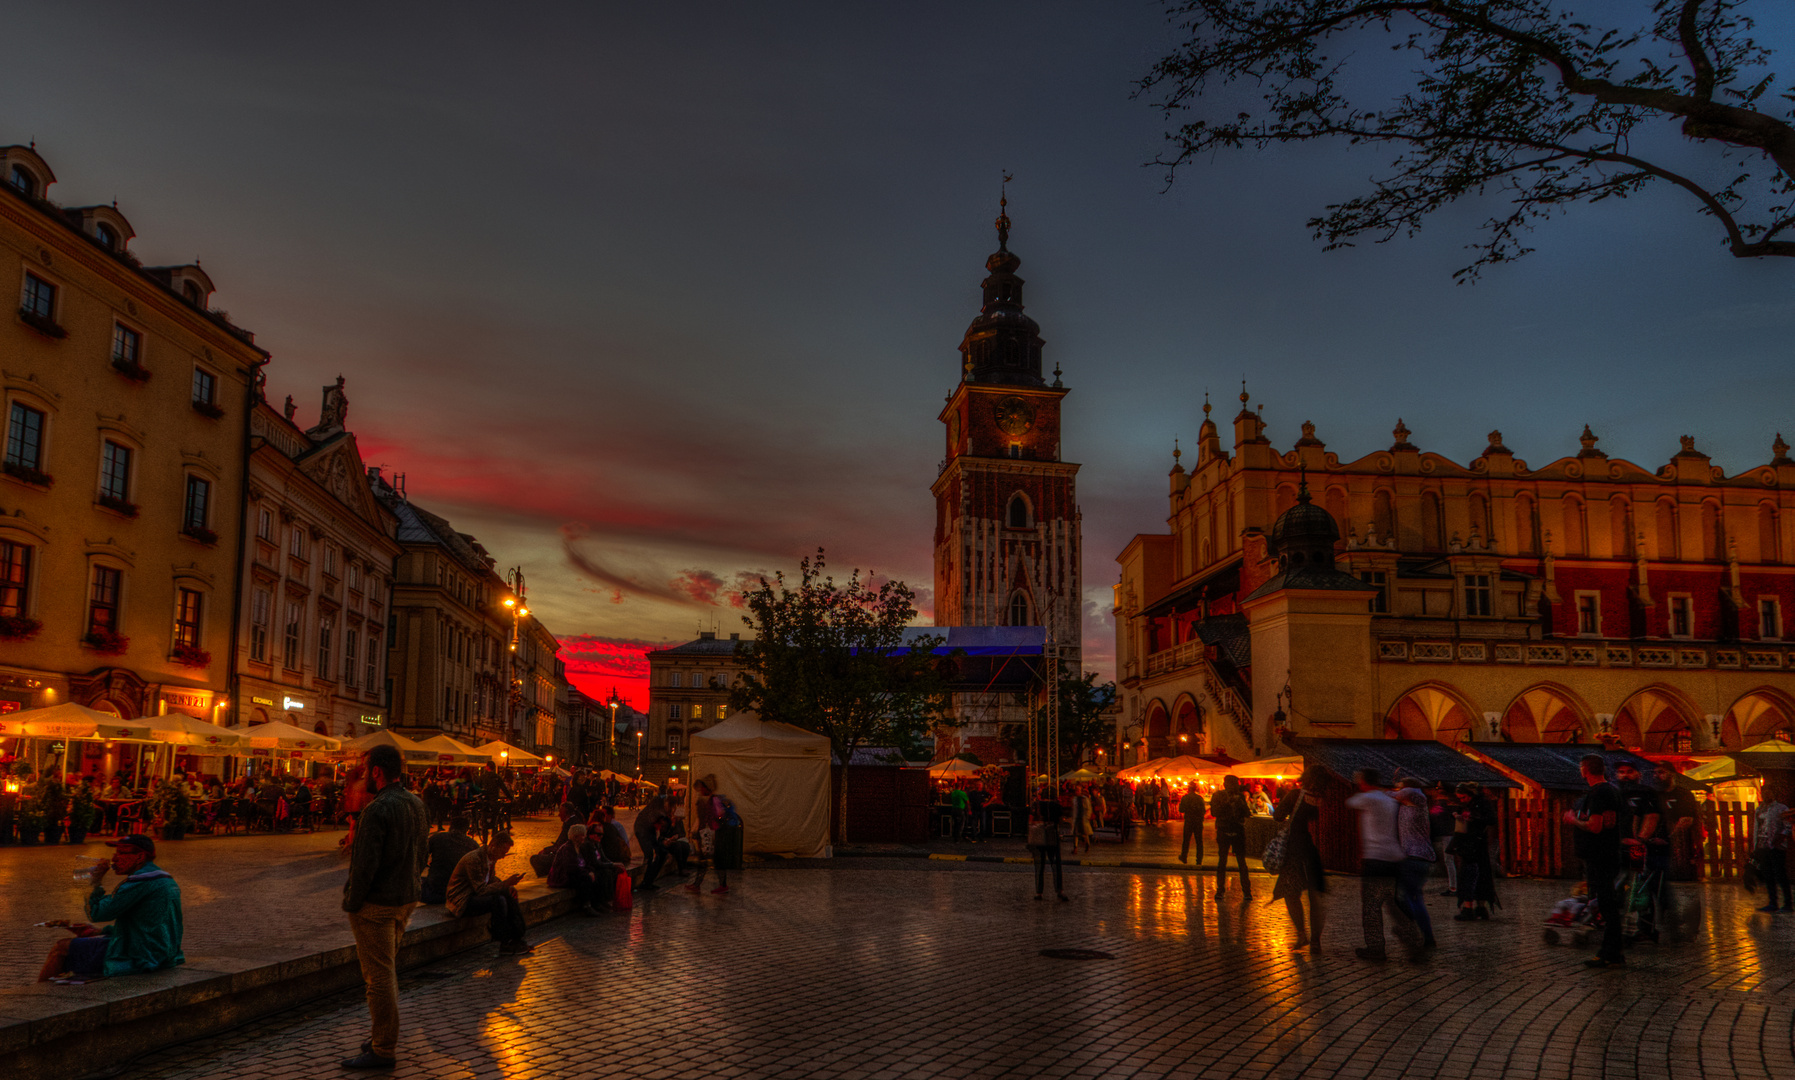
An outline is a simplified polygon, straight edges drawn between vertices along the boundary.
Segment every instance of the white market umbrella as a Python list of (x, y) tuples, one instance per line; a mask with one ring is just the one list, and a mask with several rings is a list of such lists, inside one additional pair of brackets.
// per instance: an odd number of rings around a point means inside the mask
[(248, 740), (241, 729), (230, 729), (180, 713), (169, 713), (161, 716), (142, 718), (141, 722), (149, 725), (152, 737), (159, 741), (196, 750), (221, 753), (248, 745)]
[(241, 734), (247, 737), (249, 746), (258, 749), (283, 749), (319, 752), (338, 750), (342, 745), (342, 740), (310, 731), (279, 721), (274, 721), (242, 729)]
[(446, 765), (483, 765), (491, 760), (489, 756), (475, 749), (460, 743), (446, 735), (439, 734), (426, 739), (416, 741), (415, 746), (435, 754), (435, 764)]
[(152, 739), (150, 719), (126, 720), (72, 702), (14, 713), (0, 719), (0, 733), (34, 738), (129, 740), (147, 741)]
[(379, 745), (392, 746), (400, 751), (403, 759), (408, 762), (423, 764), (435, 764), (437, 751), (426, 748), (417, 742), (386, 729), (380, 729), (344, 743), (341, 750), (358, 757)]
[[(475, 748), (476, 752), (485, 755), (495, 764), (501, 765), (505, 764), (521, 767), (532, 767), (544, 764), (544, 759), (536, 755), (501, 741), (496, 740)], [(501, 753), (508, 755), (502, 758)]]
[(959, 758), (955, 758), (930, 766), (929, 773), (931, 777), (936, 778), (959, 776), (970, 776), (980, 772), (981, 767)]

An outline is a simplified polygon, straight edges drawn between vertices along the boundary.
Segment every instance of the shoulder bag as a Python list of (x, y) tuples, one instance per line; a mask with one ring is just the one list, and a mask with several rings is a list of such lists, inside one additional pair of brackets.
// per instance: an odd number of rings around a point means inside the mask
[(1262, 855), (1262, 865), (1266, 872), (1274, 874), (1280, 873), (1284, 862), (1290, 825), (1285, 825), (1269, 841)]

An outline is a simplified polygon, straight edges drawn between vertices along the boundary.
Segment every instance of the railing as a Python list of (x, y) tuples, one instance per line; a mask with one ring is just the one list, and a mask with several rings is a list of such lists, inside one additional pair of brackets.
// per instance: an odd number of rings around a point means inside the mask
[(1203, 675), (1205, 688), (1222, 712), (1228, 715), (1238, 730), (1251, 744), (1253, 740), (1253, 728), (1251, 712), (1235, 691), (1220, 678), (1209, 663), (1206, 646), (1198, 639), (1149, 654), (1146, 660), (1146, 676), (1151, 677), (1194, 667), (1200, 669)]
[[(1626, 668), (1786, 670), (1795, 667), (1795, 654), (1785, 655), (1785, 649), (1763, 646), (1684, 644), (1678, 642), (1643, 644), (1622, 644), (1598, 640), (1573, 639), (1523, 643), (1380, 636), (1376, 638), (1376, 660), (1384, 662), (1479, 664), (1483, 663)], [(1185, 645), (1149, 657), (1149, 673), (1170, 669), (1189, 663), (1178, 653)]]

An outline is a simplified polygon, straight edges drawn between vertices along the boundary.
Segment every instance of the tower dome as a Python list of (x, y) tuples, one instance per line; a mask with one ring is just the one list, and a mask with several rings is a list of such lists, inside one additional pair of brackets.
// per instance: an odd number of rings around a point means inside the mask
[(1271, 552), (1278, 557), (1281, 571), (1287, 572), (1301, 568), (1332, 570), (1334, 566), (1334, 545), (1340, 538), (1339, 528), (1331, 513), (1312, 502), (1305, 478), (1300, 482), (1296, 503), (1277, 518), (1267, 542)]

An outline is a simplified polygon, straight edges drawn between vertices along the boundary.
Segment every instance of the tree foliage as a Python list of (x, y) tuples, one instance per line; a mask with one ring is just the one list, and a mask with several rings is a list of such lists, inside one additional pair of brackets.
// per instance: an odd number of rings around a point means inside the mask
[(903, 633), (916, 614), (913, 591), (901, 581), (872, 583), (855, 570), (844, 584), (826, 575), (825, 552), (819, 548), (815, 556), (801, 561), (794, 589), (781, 572), (745, 596), (755, 640), (737, 647), (743, 670), (731, 693), (732, 710), (752, 709), (764, 720), (785, 722), (828, 737), (836, 760), (846, 765), (856, 748), (868, 746), (913, 747), (927, 730), (946, 722), (947, 680), (941, 661), (930, 652), (946, 639), (936, 635), (906, 642)]
[[(1366, 236), (1380, 242), (1416, 232), (1426, 216), (1467, 196), (1502, 195), (1509, 205), (1486, 221), (1475, 261), (1455, 275), (1474, 278), (1481, 268), (1527, 254), (1523, 236), (1534, 224), (1571, 205), (1631, 196), (1654, 185), (1673, 184), (1719, 224), (1733, 256), (1792, 256), (1795, 194), (1795, 93), (1768, 68), (1774, 54), (1753, 39), (1748, 0), (1661, 0), (1638, 7), (1637, 24), (1608, 28), (1581, 21), (1562, 0), (1179, 0), (1166, 8), (1183, 42), (1138, 84), (1172, 123), (1209, 103), (1211, 115), (1197, 115), (1169, 133), (1168, 177), (1196, 156), (1223, 149), (1337, 138), (1394, 149), (1389, 174), (1373, 179), (1373, 191), (1329, 207), (1309, 223), (1330, 250)], [(1257, 90), (1259, 106), (1239, 112), (1235, 83)]]
[[(1058, 747), (1061, 770), (1067, 771), (1090, 762), (1096, 748), (1114, 742), (1114, 725), (1106, 712), (1116, 698), (1116, 688), (1113, 682), (1097, 683), (1098, 672), (1087, 672), (1080, 678), (1062, 677), (1059, 683)], [(1047, 707), (1044, 701), (1031, 713), (1031, 722), (1036, 726), (1037, 736), (1044, 741), (1048, 722)], [(1021, 729), (1011, 739), (1012, 747), (1020, 757), (1027, 753), (1027, 731)]]

